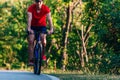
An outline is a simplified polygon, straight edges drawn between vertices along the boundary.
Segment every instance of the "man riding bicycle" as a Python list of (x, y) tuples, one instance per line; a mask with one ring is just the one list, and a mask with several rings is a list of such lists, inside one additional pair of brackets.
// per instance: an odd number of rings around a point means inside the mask
[(43, 47), (42, 58), (44, 60), (46, 60), (46, 56), (44, 54), (45, 50), (44, 52), (44, 48), (46, 45), (46, 31), (47, 33), (46, 24), (46, 17), (47, 19), (50, 27), (50, 31), (48, 31), (48, 34), (52, 34), (53, 32), (53, 27), (51, 15), (50, 9), (44, 4), (43, 5), (43, 0), (35, 0), (35, 3), (29, 6), (27, 12), (28, 17), (27, 28), (28, 33), (29, 31), (28, 40), (28, 46), (29, 60), (28, 58), (29, 63), (27, 64), (32, 65), (33, 65), (33, 58), (34, 46), (34, 42), (35, 38), (34, 31), (41, 31), (42, 33), (40, 35)]

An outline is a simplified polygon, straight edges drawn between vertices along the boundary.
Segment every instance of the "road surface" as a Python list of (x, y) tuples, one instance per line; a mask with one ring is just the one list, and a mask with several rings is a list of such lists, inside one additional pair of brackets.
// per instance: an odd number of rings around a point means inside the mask
[(60, 80), (56, 77), (52, 76), (46, 74), (36, 75), (31, 72), (26, 72), (20, 71), (22, 72), (18, 71), (10, 71), (4, 70), (0, 70), (0, 80)]

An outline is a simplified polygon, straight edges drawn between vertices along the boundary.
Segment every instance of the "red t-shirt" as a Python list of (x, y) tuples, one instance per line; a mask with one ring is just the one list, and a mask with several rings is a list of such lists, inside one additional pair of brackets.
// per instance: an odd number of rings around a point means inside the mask
[(31, 26), (38, 26), (36, 27), (42, 26), (46, 26), (46, 14), (50, 12), (50, 10), (47, 6), (43, 4), (39, 13), (38, 11), (37, 13), (36, 4), (32, 4), (32, 5), (28, 7), (28, 12), (31, 12), (32, 13), (32, 17)]

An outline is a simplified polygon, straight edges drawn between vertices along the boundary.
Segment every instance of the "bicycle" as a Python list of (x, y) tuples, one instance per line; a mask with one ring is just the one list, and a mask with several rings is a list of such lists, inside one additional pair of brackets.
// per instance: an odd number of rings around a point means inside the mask
[[(35, 38), (35, 42), (34, 45), (35, 43), (34, 47), (33, 60), (33, 65), (27, 65), (29, 66), (33, 66), (34, 75), (35, 74), (40, 75), (41, 73), (42, 59), (42, 57), (43, 53), (42, 55), (43, 48), (44, 48), (42, 44), (40, 34), (42, 33), (39, 31), (34, 31)], [(31, 33), (27, 31), (28, 34), (33, 34)], [(47, 34), (48, 34), (48, 32), (44, 33)], [(52, 32), (52, 34), (53, 34), (53, 33)]]
[(38, 32), (35, 33), (35, 37), (36, 43), (34, 49), (34, 63), (33, 68), (34, 66), (33, 70), (34, 68), (34, 74), (40, 74), (41, 72), (41, 66), (42, 58), (41, 60), (42, 47), (40, 40), (40, 38)]
[[(42, 54), (43, 46), (41, 41), (40, 34), (42, 32), (39, 31), (37, 32), (35, 32), (35, 38), (36, 42), (34, 48), (34, 63), (33, 68), (34, 70), (34, 74), (40, 75), (41, 74), (41, 70), (42, 60)], [(46, 34), (47, 34), (47, 33), (46, 32)]]

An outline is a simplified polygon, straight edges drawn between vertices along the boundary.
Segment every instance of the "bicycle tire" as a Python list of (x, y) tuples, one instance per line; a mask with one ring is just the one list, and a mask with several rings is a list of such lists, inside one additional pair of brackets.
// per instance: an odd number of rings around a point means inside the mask
[(41, 70), (42, 58), (42, 45), (38, 43), (36, 43), (34, 50), (34, 59), (35, 57), (34, 62), (34, 67), (33, 65), (34, 69), (33, 67), (34, 71), (34, 74), (38, 74), (37, 75), (41, 74)]

